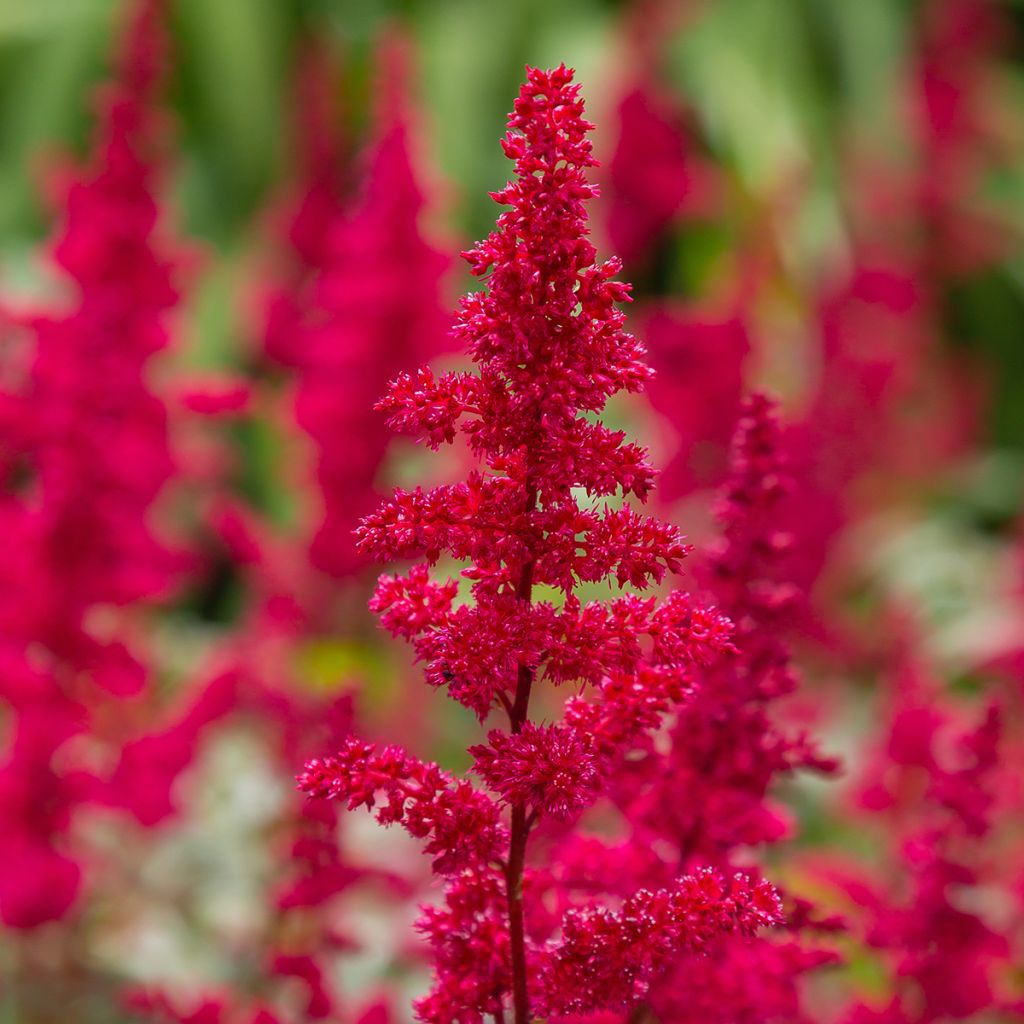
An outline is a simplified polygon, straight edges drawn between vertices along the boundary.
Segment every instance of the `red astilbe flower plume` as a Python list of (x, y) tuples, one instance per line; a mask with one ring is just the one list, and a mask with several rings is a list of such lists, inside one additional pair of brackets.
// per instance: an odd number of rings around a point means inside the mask
[[(718, 515), (723, 535), (701, 568), (701, 582), (733, 623), (733, 644), (721, 659), (705, 659), (693, 667), (690, 698), (678, 705), (662, 741), (621, 762), (609, 785), (633, 831), (625, 848), (591, 846), (582, 860), (570, 853), (576, 885), (585, 887), (595, 879), (635, 876), (639, 870), (656, 879), (707, 862), (726, 874), (742, 863), (749, 871), (750, 847), (780, 839), (787, 827), (771, 803), (773, 785), (799, 768), (828, 772), (836, 766), (816, 753), (809, 740), (776, 720), (772, 705), (795, 688), (783, 631), (794, 611), (796, 593), (781, 571), (789, 540), (776, 527), (788, 486), (774, 406), (762, 395), (746, 400), (734, 439), (731, 474), (722, 492)], [(813, 932), (835, 930), (837, 921), (815, 922), (799, 904), (789, 916), (787, 929), (751, 942), (732, 939), (715, 944), (702, 959), (675, 959), (651, 986), (645, 1002), (652, 1019), (677, 1021), (802, 1020), (797, 982), (801, 974), (834, 960), (834, 955), (805, 941)], [(629, 716), (614, 714), (608, 727), (618, 730)]]
[(158, 117), (152, 108), (162, 63), (162, 4), (144, 0), (133, 10), (113, 81), (101, 94), (96, 146), (87, 166), (73, 177), (65, 196), (64, 219), (50, 252), (71, 293), (65, 308), (24, 319), (29, 337), (22, 366), (4, 368), (7, 387), (0, 403), (0, 527), (5, 539), (0, 556), (0, 572), (9, 583), (0, 596), (0, 645), (13, 675), (47, 680), (31, 701), (10, 700), (17, 717), (10, 759), (3, 769), (2, 803), (23, 802), (24, 814), (4, 813), (5, 843), (17, 847), (0, 900), (0, 918), (14, 927), (29, 927), (67, 914), (77, 890), (78, 870), (63, 844), (73, 805), (107, 790), (92, 780), (56, 770), (53, 760), (70, 734), (91, 730), (90, 746), (106, 751), (123, 740), (123, 716), (109, 713), (109, 701), (135, 695), (144, 685), (147, 669), (133, 651), (118, 608), (165, 594), (175, 578), (180, 558), (153, 525), (153, 507), (172, 474), (165, 405), (149, 383), (153, 359), (167, 343), (166, 316), (177, 300), (171, 251), (162, 235), (156, 194)]
[[(455, 581), (434, 579), (422, 564), (403, 577), (383, 576), (372, 604), (388, 630), (412, 642), (426, 666), (426, 680), (484, 718), (503, 710), (508, 724), (470, 749), (488, 794), (390, 747), (380, 752), (353, 741), (339, 756), (310, 763), (300, 785), (310, 793), (370, 806), (383, 797), (377, 816), (426, 839), (438, 870), (448, 876), (445, 907), (428, 911), (421, 925), (435, 953), (435, 988), (416, 1005), (421, 1021), (480, 1024), (486, 1015), (523, 1024), (539, 1017), (631, 1008), (665, 965), (779, 918), (772, 889), (763, 882), (723, 879), (714, 871), (657, 885), (557, 893), (555, 914), (533, 896), (535, 871), (527, 868), (531, 834), (575, 827), (582, 811), (604, 797), (612, 771), (632, 752), (648, 750), (663, 719), (690, 697), (693, 667), (713, 662), (732, 649), (730, 622), (712, 609), (676, 593), (659, 601), (631, 596), (583, 605), (575, 592), (584, 584), (608, 581), (642, 590), (677, 571), (689, 549), (676, 529), (621, 503), (623, 497), (645, 498), (654, 478), (644, 450), (596, 419), (617, 392), (639, 390), (649, 376), (642, 346), (622, 328), (628, 287), (614, 280), (619, 261), (599, 262), (588, 238), (584, 203), (596, 194), (585, 173), (594, 163), (578, 87), (564, 65), (550, 72), (530, 68), (502, 142), (517, 177), (492, 197), (505, 207), (492, 234), (464, 255), (476, 277), (487, 277), (488, 290), (462, 299), (455, 331), (476, 365), (471, 373), (401, 375), (381, 404), (393, 426), (436, 447), (462, 437), (481, 465), (462, 482), (397, 493), (358, 530), (360, 549), (378, 558), (421, 558), (431, 565), (445, 555), (463, 562), (470, 600), (460, 603)], [(531, 694), (542, 680), (590, 688), (568, 699), (563, 721), (545, 725), (530, 718)], [(582, 964), (593, 983), (586, 993), (565, 981)], [(533, 600), (537, 585), (553, 591), (559, 600)]]
[[(337, 202), (329, 224), (309, 225), (301, 208), (292, 229), (301, 233), (294, 241), (302, 262), (312, 264), (298, 294), (287, 301), (279, 297), (271, 314), (267, 344), (269, 353), (296, 368), (295, 418), (313, 444), (315, 480), (322, 506), (310, 543), (310, 559), (316, 568), (335, 578), (347, 577), (367, 563), (352, 545), (352, 531), (381, 497), (374, 486), (389, 443), (383, 416), (371, 408), (396, 370), (434, 356), (445, 347), (450, 322), (441, 305), (442, 282), (449, 263), (426, 239), (422, 227), (425, 199), (413, 159), (409, 105), (399, 84), (407, 77), (398, 52), (392, 46), (381, 55), (386, 86), (376, 134), (368, 153), (361, 193), (351, 209)], [(322, 173), (311, 181), (308, 202), (329, 210)]]
[(929, 677), (913, 651), (900, 650), (898, 663), (889, 680), (883, 730), (855, 790), (860, 813), (853, 819), (859, 829), (876, 838), (881, 860), (870, 873), (841, 862), (826, 872), (851, 901), (852, 930), (876, 957), (883, 989), (869, 997), (858, 993), (840, 1018), (850, 1024), (884, 1021), (894, 1024), (948, 1020), (1018, 1019), (1024, 1008), (1024, 987), (1015, 968), (1021, 953), (1019, 872), (1006, 853), (1019, 843), (1020, 793), (1016, 761), (1009, 747), (1020, 742), (1020, 719), (1005, 701), (949, 699)]
[(619, 130), (614, 151), (608, 163), (609, 192), (607, 221), (611, 243), (629, 268), (644, 266), (658, 250), (659, 241), (678, 220), (711, 215), (719, 201), (714, 169), (699, 153), (684, 111), (660, 92), (646, 74), (625, 88), (618, 105)]
[(735, 624), (737, 655), (713, 664), (700, 673), (697, 694), (679, 716), (661, 783), (666, 789), (650, 794), (650, 819), (664, 829), (666, 820), (658, 806), (677, 785), (701, 795), (699, 799), (669, 805), (681, 858), (722, 862), (736, 845), (769, 842), (782, 837), (786, 827), (768, 802), (769, 790), (778, 777), (802, 768), (830, 772), (836, 764), (819, 756), (804, 735), (791, 735), (772, 713), (772, 705), (797, 686), (784, 636), (798, 611), (798, 593), (781, 571), (793, 537), (777, 527), (783, 512), (782, 501), (790, 486), (784, 462), (780, 430), (772, 402), (758, 394), (745, 402), (734, 441), (731, 475), (722, 490), (718, 513), (723, 535), (701, 571), (702, 583)]
[(165, 591), (175, 563), (165, 541), (153, 532), (148, 512), (173, 471), (168, 445), (166, 408), (147, 380), (150, 361), (167, 343), (166, 316), (177, 300), (172, 267), (158, 224), (159, 212), (154, 194), (157, 165), (153, 155), (156, 116), (150, 109), (161, 63), (160, 3), (141, 3), (125, 43), (117, 80), (103, 93), (97, 148), (90, 164), (68, 189), (63, 223), (52, 249), (53, 260), (74, 286), (70, 309), (33, 318), (34, 343), (11, 454), (29, 477), (24, 498), (45, 525), (36, 569), (52, 565), (61, 587), (47, 602), (52, 620), (39, 626), (67, 644), (89, 608), (100, 603), (122, 604)]
[(300, 368), (303, 364), (303, 319), (313, 281), (332, 258), (332, 238), (343, 222), (343, 173), (342, 140), (336, 137), (331, 99), (333, 80), (331, 65), (323, 48), (310, 38), (301, 44), (294, 93), (294, 101), (299, 171), (298, 194), (289, 198), (278, 215), (283, 222), (278, 227), (280, 241), (286, 243), (286, 265), (275, 276), (281, 277), (264, 297), (264, 315), (263, 349), (270, 360), (286, 366)]

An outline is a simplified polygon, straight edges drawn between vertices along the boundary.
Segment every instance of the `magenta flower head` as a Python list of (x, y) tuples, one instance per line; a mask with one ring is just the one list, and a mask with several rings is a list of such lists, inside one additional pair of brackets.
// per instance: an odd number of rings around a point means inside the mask
[[(446, 883), (446, 904), (427, 911), (420, 926), (434, 950), (435, 986), (416, 1006), (425, 1022), (569, 1020), (597, 1011), (632, 1013), (655, 978), (679, 960), (702, 952), (727, 934), (746, 935), (778, 919), (776, 894), (761, 880), (705, 874), (637, 885), (632, 893), (577, 892), (567, 882), (551, 901), (558, 913), (531, 898), (533, 853), (550, 829), (581, 828), (587, 808), (604, 798), (610, 773), (634, 751), (648, 749), (661, 722), (690, 697), (693, 670), (733, 651), (727, 618), (677, 592), (660, 602), (629, 593), (607, 602), (582, 603), (579, 588), (608, 580), (640, 591), (678, 570), (689, 549), (677, 529), (629, 508), (623, 499), (645, 499), (654, 478), (644, 450), (598, 420), (611, 395), (640, 389), (649, 376), (642, 346), (623, 329), (628, 287), (614, 279), (619, 261), (598, 262), (588, 235), (585, 202), (596, 194), (585, 173), (594, 163), (578, 87), (564, 66), (551, 71), (529, 69), (502, 144), (517, 177), (492, 197), (506, 209), (492, 234), (463, 256), (488, 290), (463, 298), (455, 332), (476, 365), (471, 373), (402, 375), (381, 403), (394, 428), (421, 436), (433, 449), (463, 436), (480, 465), (464, 481), (427, 490), (398, 491), (357, 531), (361, 550), (380, 559), (423, 559), (406, 577), (383, 576), (372, 605), (389, 631), (410, 641), (426, 665), (426, 679), (484, 719), (497, 712), (506, 722), (471, 750), (483, 790), (392, 748), (380, 750), (354, 740), (337, 757), (309, 763), (299, 783), (310, 794), (374, 808), (380, 821), (398, 823), (424, 841)], [(531, 697), (542, 682), (574, 685), (561, 722), (543, 723), (531, 716)], [(463, 563), (470, 599), (460, 603), (454, 581), (433, 579), (428, 569), (444, 555)]]
[(116, 612), (111, 629), (94, 629), (93, 617), (165, 596), (178, 579), (182, 556), (154, 522), (156, 507), (174, 473), (165, 403), (150, 383), (154, 357), (168, 342), (167, 315), (177, 301), (175, 278), (183, 256), (167, 237), (157, 193), (161, 167), (160, 118), (155, 104), (163, 67), (163, 4), (157, 0), (132, 4), (113, 79), (100, 96), (96, 136), (89, 161), (71, 173), (50, 257), (63, 276), (62, 296), (23, 320), (31, 340), (22, 359), (5, 352), (6, 373), (0, 392), (0, 575), (7, 584), (0, 594), (0, 713), (12, 739), (0, 768), (0, 864), (0, 920), (11, 929), (31, 929), (70, 914), (83, 879), (71, 831), (74, 808), (97, 797), (97, 778), (68, 766), (61, 749), (71, 736), (87, 737), (92, 751), (112, 752), (123, 742), (125, 719), (117, 704), (143, 689), (148, 669), (130, 646), (131, 632)]

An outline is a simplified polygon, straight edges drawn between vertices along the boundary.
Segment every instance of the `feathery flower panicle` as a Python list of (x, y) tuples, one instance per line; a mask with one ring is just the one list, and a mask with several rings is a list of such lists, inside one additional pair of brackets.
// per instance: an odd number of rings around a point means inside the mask
[(298, 194), (286, 203), (280, 234), (287, 245), (287, 265), (264, 299), (263, 351), (271, 361), (290, 368), (302, 368), (305, 359), (303, 321), (315, 278), (329, 263), (333, 256), (333, 236), (344, 228), (344, 182), (342, 144), (335, 129), (331, 101), (332, 69), (324, 49), (311, 39), (302, 43), (293, 98), (297, 128), (296, 146), (299, 168)]
[[(360, 549), (379, 559), (423, 559), (406, 576), (382, 576), (372, 606), (390, 632), (412, 642), (430, 682), (484, 718), (503, 712), (508, 723), (471, 748), (482, 790), (392, 748), (379, 750), (354, 741), (336, 757), (310, 762), (299, 783), (309, 794), (376, 808), (377, 816), (423, 838), (447, 884), (445, 907), (426, 911), (420, 926), (434, 949), (435, 986), (416, 1006), (423, 1022), (479, 1024), (487, 1017), (516, 1024), (603, 1009), (629, 1012), (665, 966), (779, 919), (772, 887), (750, 879), (728, 882), (713, 869), (691, 878), (668, 873), (665, 886), (590, 891), (585, 900), (569, 885), (544, 901), (530, 860), (530, 839), (576, 830), (581, 813), (605, 796), (615, 767), (652, 746), (652, 733), (691, 696), (694, 672), (732, 651), (732, 625), (715, 610), (675, 592), (660, 601), (632, 596), (582, 605), (576, 593), (582, 584), (607, 581), (642, 590), (678, 571), (689, 549), (676, 528), (636, 511), (620, 499), (645, 499), (654, 478), (644, 450), (597, 419), (613, 394), (639, 390), (650, 376), (641, 344), (623, 329), (628, 287), (615, 280), (618, 260), (599, 262), (587, 235), (585, 203), (597, 193), (585, 173), (595, 165), (578, 88), (564, 65), (550, 72), (530, 68), (502, 141), (517, 177), (492, 196), (505, 209), (494, 232), (464, 255), (474, 275), (486, 279), (487, 290), (463, 298), (454, 331), (476, 365), (472, 372), (402, 374), (380, 404), (393, 428), (412, 433), (434, 449), (461, 436), (481, 465), (462, 482), (397, 492), (358, 529)], [(560, 722), (543, 724), (530, 718), (531, 691), (543, 680), (578, 685)], [(471, 599), (460, 603), (454, 581), (433, 579), (428, 568), (444, 555), (463, 562)], [(537, 585), (561, 592), (559, 602), (533, 600)]]
[(615, 148), (608, 165), (609, 192), (607, 221), (611, 243), (627, 265), (627, 269), (644, 267), (660, 249), (666, 233), (682, 219), (712, 215), (715, 210), (717, 185), (712, 167), (699, 153), (686, 122), (685, 112), (676, 108), (676, 102), (660, 93), (645, 75), (625, 90), (618, 103), (618, 134)]
[(130, 646), (119, 612), (101, 633), (95, 626), (96, 611), (165, 595), (177, 575), (179, 556), (153, 526), (153, 507), (173, 472), (164, 402), (148, 383), (153, 359), (167, 343), (166, 316), (177, 300), (172, 251), (163, 238), (156, 195), (158, 119), (152, 107), (163, 61), (162, 6), (157, 0), (142, 0), (133, 11), (113, 80), (100, 97), (96, 145), (89, 162), (67, 188), (63, 221), (50, 254), (71, 287), (67, 307), (26, 319), (31, 340), (23, 373), (0, 402), (0, 527), (5, 539), (0, 557), (2, 575), (25, 586), (7, 586), (0, 597), (0, 645), (15, 677), (45, 679), (29, 701), (6, 693), (16, 713), (15, 740), (0, 780), (5, 826), (2, 856), (8, 868), (0, 898), (0, 918), (13, 927), (29, 927), (67, 914), (78, 889), (79, 873), (65, 836), (74, 806), (90, 798), (108, 802), (108, 781), (56, 767), (55, 756), (70, 735), (91, 731), (98, 750), (123, 741), (121, 717), (107, 713), (110, 701), (134, 695), (144, 686), (148, 670)]
[(902, 652), (902, 661), (891, 679), (886, 729), (872, 754), (858, 788), (858, 826), (876, 834), (883, 859), (876, 874), (867, 878), (841, 864), (829, 872), (854, 905), (849, 913), (857, 933), (878, 958), (885, 977), (885, 999), (879, 1005), (855, 996), (841, 1019), (853, 1024), (883, 1019), (898, 1024), (956, 1019), (1015, 1018), (1024, 1010), (1024, 991), (1013, 969), (1022, 952), (1019, 913), (1008, 915), (998, 907), (1020, 907), (1019, 876), (1004, 869), (994, 851), (1009, 838), (1001, 825), (1015, 820), (1019, 806), (1019, 785), (1006, 777), (1006, 710), (993, 702), (974, 710), (944, 698), (913, 658)]
[[(72, 629), (92, 605), (107, 602), (119, 604), (160, 594), (167, 588), (175, 561), (165, 541), (151, 532), (149, 510), (173, 471), (168, 445), (165, 406), (146, 380), (151, 358), (167, 344), (166, 315), (177, 301), (173, 266), (161, 235), (155, 190), (157, 165), (152, 152), (158, 124), (151, 108), (161, 62), (160, 3), (141, 3), (124, 45), (119, 78), (103, 93), (97, 149), (90, 165), (67, 191), (64, 222), (52, 250), (54, 261), (76, 287), (69, 311), (36, 317), (32, 324), (36, 342), (22, 409), (32, 431), (24, 457), (32, 472), (32, 487), (47, 525), (43, 556), (60, 575), (65, 599), (53, 603)], [(53, 631), (60, 633), (65, 623), (52, 623)]]
[(781, 912), (777, 895), (769, 884), (737, 875), (726, 881), (708, 868), (694, 876), (684, 877), (674, 889), (651, 891), (641, 890), (625, 900), (618, 912), (599, 907), (570, 911), (564, 920), (561, 941), (544, 965), (541, 983), (547, 993), (548, 1003), (555, 1012), (588, 1012), (604, 1008), (628, 1010), (648, 994), (651, 982), (685, 953), (694, 953), (732, 933), (753, 935), (759, 928), (777, 923)]
[[(772, 402), (756, 394), (745, 403), (734, 440), (731, 473), (722, 490), (717, 512), (722, 535), (701, 569), (701, 582), (735, 624), (736, 656), (711, 665), (698, 674), (696, 696), (681, 713), (673, 729), (671, 751), (648, 803), (651, 824), (674, 830), (682, 860), (728, 862), (729, 852), (737, 846), (781, 839), (786, 827), (770, 804), (769, 790), (779, 777), (801, 768), (831, 773), (836, 764), (818, 755), (805, 736), (791, 733), (775, 719), (771, 706), (796, 688), (784, 634), (798, 608), (798, 592), (781, 571), (792, 545), (791, 535), (780, 529), (782, 501), (791, 486), (782, 451), (782, 436)], [(669, 817), (659, 816), (658, 805), (679, 785), (700, 797), (685, 803), (671, 802)]]
[(385, 97), (357, 199), (351, 206), (336, 195), (317, 160), (307, 201), (324, 212), (325, 223), (310, 223), (303, 204), (292, 227), (300, 261), (308, 266), (295, 296), (278, 296), (271, 310), (267, 341), (268, 353), (296, 369), (295, 420), (313, 443), (315, 479), (322, 507), (309, 545), (313, 566), (338, 579), (361, 569), (367, 560), (352, 547), (351, 532), (380, 499), (374, 484), (389, 443), (382, 416), (371, 408), (398, 367), (411, 366), (444, 350), (450, 323), (441, 306), (442, 284), (449, 262), (433, 248), (422, 232), (425, 199), (413, 160), (409, 108), (401, 85), (408, 76), (399, 52), (393, 46), (382, 53)]
[[(758, 394), (746, 400), (734, 437), (731, 471), (716, 508), (722, 535), (700, 568), (700, 581), (732, 623), (730, 646), (721, 658), (696, 661), (691, 673), (689, 698), (679, 705), (660, 743), (621, 765), (609, 783), (613, 798), (631, 825), (632, 835), (624, 849), (592, 847), (576, 870), (577, 884), (611, 873), (623, 878), (652, 858), (641, 870), (656, 878), (707, 863), (724, 873), (750, 863), (750, 848), (780, 839), (786, 826), (771, 804), (771, 791), (778, 779), (800, 769), (830, 772), (835, 764), (817, 754), (810, 741), (776, 721), (771, 705), (794, 689), (784, 631), (797, 594), (780, 569), (790, 541), (777, 525), (789, 483), (781, 450), (782, 438), (772, 402)], [(834, 931), (837, 922), (813, 923), (793, 913), (786, 915), (786, 930), (750, 942), (733, 938), (715, 945), (704, 958), (671, 960), (645, 993), (646, 1005), (656, 1020), (729, 1022), (748, 1018), (746, 1007), (754, 1006), (753, 1020), (775, 1020), (775, 1008), (800, 1020), (797, 981), (802, 973), (834, 961), (834, 954), (807, 941), (816, 931)], [(597, 728), (594, 713), (585, 705), (569, 714), (588, 723), (596, 736), (609, 731), (614, 743), (633, 716), (619, 708)], [(640, 706), (633, 714), (661, 719), (666, 703)], [(744, 972), (752, 989), (737, 992), (737, 972)], [(761, 1004), (747, 1002), (754, 991), (765, 993)]]

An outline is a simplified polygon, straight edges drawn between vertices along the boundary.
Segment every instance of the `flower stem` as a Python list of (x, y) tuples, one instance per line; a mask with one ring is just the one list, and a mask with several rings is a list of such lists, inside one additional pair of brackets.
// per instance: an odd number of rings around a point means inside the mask
[(646, 1003), (640, 1003), (631, 1011), (626, 1024), (657, 1024), (656, 1019), (651, 1013)]
[(513, 993), (514, 1024), (529, 1024), (530, 1017), (525, 948), (525, 935), (522, 892), (526, 845), (528, 833), (525, 817), (525, 808), (522, 803), (513, 804), (509, 862), (506, 877)]
[[(506, 875), (506, 884), (512, 976), (513, 1024), (529, 1024), (530, 1014), (526, 959), (523, 902), (523, 877), (527, 841), (530, 827), (525, 803), (519, 800), (512, 807), (509, 858)], [(527, 719), (534, 672), (529, 666), (521, 665), (518, 672), (516, 694), (509, 714), (511, 731), (516, 734), (520, 733)], [(532, 559), (523, 566), (517, 590), (519, 599), (529, 604), (531, 600), (534, 566)], [(531, 489), (528, 506), (534, 507), (535, 495)]]

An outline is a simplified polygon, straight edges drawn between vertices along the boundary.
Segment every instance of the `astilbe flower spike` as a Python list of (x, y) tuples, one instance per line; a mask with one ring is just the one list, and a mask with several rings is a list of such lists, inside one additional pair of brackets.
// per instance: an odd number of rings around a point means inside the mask
[[(502, 144), (517, 177), (492, 197), (504, 207), (495, 231), (463, 256), (489, 289), (463, 298), (454, 331), (475, 363), (473, 372), (401, 375), (381, 403), (394, 428), (417, 436), (433, 448), (463, 438), (481, 466), (460, 483), (397, 492), (357, 531), (360, 549), (378, 559), (423, 558), (406, 576), (382, 576), (372, 605), (389, 631), (412, 642), (431, 682), (484, 719), (503, 711), (508, 723), (470, 749), (488, 794), (394, 748), (379, 749), (353, 740), (338, 756), (309, 763), (299, 785), (312, 795), (375, 808), (378, 817), (424, 839), (446, 881), (445, 906), (428, 910), (419, 925), (434, 951), (435, 988), (415, 1006), (422, 1022), (480, 1024), (488, 1014), (496, 1021), (575, 1020), (591, 1011), (630, 1012), (666, 965), (780, 919), (773, 888), (745, 875), (728, 881), (714, 869), (625, 891), (560, 891), (555, 915), (534, 900), (536, 870), (528, 865), (531, 843), (558, 829), (574, 832), (582, 812), (606, 796), (610, 775), (627, 756), (652, 748), (654, 731), (690, 697), (695, 666), (709, 664), (732, 650), (730, 621), (712, 608), (676, 592), (659, 601), (628, 594), (605, 603), (579, 601), (580, 585), (615, 579), (619, 586), (642, 590), (678, 571), (689, 549), (677, 529), (622, 504), (621, 497), (646, 498), (654, 477), (643, 449), (597, 419), (611, 395), (640, 389), (650, 375), (641, 345), (623, 329), (628, 287), (614, 280), (619, 261), (597, 262), (583, 204), (597, 193), (585, 175), (594, 164), (579, 87), (564, 65), (550, 72), (530, 68)], [(560, 722), (545, 724), (531, 717), (531, 696), (542, 681), (578, 684)], [(445, 555), (463, 562), (471, 599), (460, 603), (456, 582), (433, 579), (427, 568)], [(560, 599), (534, 600), (538, 585)]]
[[(627, 708), (619, 695), (609, 701), (610, 715), (595, 713), (594, 705), (580, 699), (571, 702), (567, 716), (612, 751), (622, 750), (625, 737), (664, 718), (667, 706), (678, 708), (656, 743), (618, 760), (606, 788), (631, 828), (627, 839), (612, 847), (594, 839), (582, 844), (576, 836), (561, 837), (544, 881), (549, 899), (568, 882), (582, 889), (611, 885), (626, 894), (639, 878), (662, 884), (679, 872), (710, 864), (726, 877), (742, 864), (749, 870), (754, 847), (783, 837), (786, 826), (770, 803), (776, 781), (800, 769), (830, 772), (835, 764), (819, 755), (807, 738), (778, 721), (773, 705), (796, 685), (785, 642), (785, 630), (797, 607), (795, 589), (784, 579), (788, 537), (777, 528), (790, 482), (781, 450), (783, 439), (773, 403), (756, 393), (745, 401), (735, 434), (730, 475), (717, 508), (722, 536), (698, 570), (699, 581), (733, 620), (732, 643), (722, 658), (695, 661), (688, 682), (693, 694), (683, 702), (674, 694)], [(634, 1019), (682, 1022), (803, 1020), (797, 980), (808, 971), (834, 961), (834, 952), (813, 941), (814, 933), (836, 930), (838, 920), (816, 921), (809, 904), (788, 898), (785, 928), (751, 942), (740, 934), (710, 947), (702, 958), (667, 956), (658, 973), (633, 994), (645, 1001)], [(726, 618), (709, 621), (705, 614), (691, 618), (696, 634), (712, 636)], [(692, 596), (674, 594), (677, 603), (699, 608)], [(607, 694), (614, 675), (600, 685)]]
[(434, 356), (444, 347), (449, 323), (441, 304), (442, 284), (449, 264), (424, 235), (422, 220), (429, 199), (418, 175), (414, 154), (411, 107), (403, 84), (408, 75), (397, 42), (381, 52), (383, 96), (374, 137), (364, 157), (367, 166), (358, 196), (351, 205), (340, 202), (340, 185), (320, 169), (292, 225), (294, 247), (304, 270), (293, 292), (276, 296), (268, 318), (266, 354), (295, 368), (295, 420), (313, 444), (315, 482), (322, 507), (309, 544), (312, 565), (334, 579), (343, 579), (365, 567), (366, 560), (352, 545), (352, 530), (381, 497), (374, 484), (389, 445), (381, 414), (371, 407), (395, 370)]
[(167, 593), (180, 561), (166, 538), (153, 528), (153, 509), (174, 469), (169, 447), (166, 406), (148, 381), (153, 359), (168, 341), (166, 316), (176, 302), (175, 263), (163, 233), (157, 196), (159, 119), (153, 107), (163, 61), (162, 2), (142, 0), (133, 4), (115, 75), (100, 97), (96, 145), (87, 166), (73, 174), (66, 193), (63, 220), (49, 254), (68, 284), (69, 302), (24, 319), (31, 339), (20, 365), (5, 351), (4, 384), (0, 397), (0, 573), (8, 583), (0, 597), (0, 649), (6, 668), (0, 694), (15, 712), (14, 743), (0, 771), (0, 816), (5, 824), (0, 853), (6, 868), (0, 891), (0, 918), (10, 927), (27, 928), (67, 915), (78, 890), (81, 874), (66, 840), (73, 807), (89, 799), (111, 800), (109, 781), (58, 767), (60, 749), (71, 736), (91, 731), (91, 745), (108, 753), (125, 739), (126, 715), (110, 712), (112, 703), (139, 694), (148, 673), (131, 642), (119, 609)]
[[(713, 224), (718, 231), (729, 219), (721, 172), (703, 154), (696, 123), (680, 100), (662, 89), (651, 70), (661, 63), (658, 44), (665, 32), (645, 23), (623, 56), (640, 70), (631, 73), (618, 104), (617, 133), (608, 166), (604, 205), (608, 235), (626, 270), (638, 283), (638, 319), (655, 375), (647, 394), (651, 404), (675, 436), (659, 481), (660, 499), (668, 502), (698, 488), (716, 485), (724, 478), (729, 440), (744, 391), (744, 366), (756, 335), (751, 309), (760, 273), (756, 239), (740, 239), (724, 279), (701, 284), (702, 299), (680, 297), (671, 264), (672, 254), (690, 245), (690, 232)], [(637, 11), (637, 24), (645, 20), (641, 9)]]
[[(444, 261), (421, 237), (418, 224), (423, 203), (408, 136), (411, 107), (396, 81), (394, 48), (382, 53), (386, 96), (372, 140), (360, 162), (365, 164), (358, 195), (350, 205), (342, 189), (345, 166), (331, 128), (329, 67), (325, 50), (302, 48), (302, 183), (287, 226), (289, 272), (267, 302), (263, 349), (269, 358), (294, 370), (295, 407), (315, 449), (323, 516), (316, 530), (285, 536), (225, 490), (223, 478), (214, 479), (210, 519), (248, 597), (244, 612), (211, 655), (211, 667), (238, 680), (230, 721), (256, 727), (270, 743), (276, 763), (293, 773), (296, 756), (310, 758), (338, 748), (352, 730), (350, 698), (309, 686), (304, 654), (315, 643), (344, 644), (352, 627), (323, 596), (329, 585), (341, 605), (359, 597), (361, 566), (350, 537), (358, 515), (378, 499), (371, 487), (388, 442), (370, 405), (397, 366), (424, 357), (445, 337), (438, 292)], [(337, 837), (343, 802), (307, 801), (298, 794), (279, 810), (274, 826), (276, 861), (263, 920), (233, 952), (255, 968), (241, 971), (233, 984), (198, 1000), (159, 986), (135, 993), (138, 1011), (159, 1022), (192, 1020), (205, 1013), (219, 1024), (270, 1024), (264, 1005), (291, 1005), (281, 1021), (342, 1020), (360, 1024), (384, 1024), (388, 1018), (383, 1002), (360, 1013), (334, 980), (336, 961), (361, 945), (343, 917), (339, 928), (337, 898), (365, 881), (406, 897), (409, 883), (392, 871), (358, 865)], [(444, 773), (424, 768), (413, 788), (411, 771), (400, 758), (389, 762), (396, 783), (386, 793), (392, 816), (427, 838), (444, 813), (453, 818), (461, 800), (485, 799), (464, 782), (451, 794)], [(164, 752), (181, 727), (132, 747), (118, 771), (120, 782), (149, 752)], [(323, 762), (355, 783), (371, 752), (353, 744), (345, 755)], [(435, 844), (441, 858), (452, 849), (450, 829)], [(141, 773), (137, 789), (148, 788), (155, 772)], [(403, 785), (419, 799), (403, 802)], [(404, 275), (392, 272), (401, 257)]]
[(670, 755), (661, 764), (663, 771), (648, 804), (651, 823), (663, 829), (668, 821), (657, 812), (658, 803), (679, 785), (700, 793), (702, 798), (684, 806), (674, 804), (671, 817), (682, 860), (696, 856), (718, 863), (737, 845), (775, 841), (785, 833), (785, 826), (771, 806), (770, 790), (777, 778), (801, 769), (832, 773), (835, 762), (818, 754), (806, 736), (792, 732), (774, 716), (773, 705), (797, 686), (784, 636), (798, 611), (799, 593), (785, 577), (785, 562), (794, 542), (791, 534), (779, 528), (786, 496), (792, 484), (783, 451), (783, 436), (772, 401), (756, 393), (744, 403), (733, 444), (731, 473), (722, 490), (717, 511), (722, 536), (700, 569), (701, 582), (735, 623), (738, 654), (702, 670), (698, 693), (674, 726)]
[(911, 644), (903, 638), (887, 686), (882, 729), (856, 787), (857, 827), (878, 837), (879, 862), (871, 873), (842, 860), (829, 865), (826, 873), (849, 901), (856, 934), (878, 960), (878, 992), (856, 993), (839, 1018), (846, 1024), (933, 1022), (943, 1020), (1019, 1019), (1024, 1009), (1024, 991), (1018, 971), (1021, 944), (1019, 874), (998, 852), (1019, 820), (1020, 796), (1010, 744), (1019, 742), (1019, 721), (1004, 698), (953, 699), (941, 692)]

